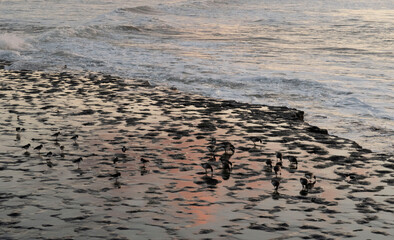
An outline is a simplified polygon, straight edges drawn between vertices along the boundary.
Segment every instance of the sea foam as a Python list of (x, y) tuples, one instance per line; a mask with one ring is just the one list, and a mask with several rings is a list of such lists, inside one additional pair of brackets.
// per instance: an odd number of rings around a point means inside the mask
[(0, 34), (0, 50), (11, 50), (16, 51), (25, 50), (29, 48), (30, 46), (30, 44), (26, 43), (26, 41), (22, 38), (14, 34), (4, 33), (6, 34)]

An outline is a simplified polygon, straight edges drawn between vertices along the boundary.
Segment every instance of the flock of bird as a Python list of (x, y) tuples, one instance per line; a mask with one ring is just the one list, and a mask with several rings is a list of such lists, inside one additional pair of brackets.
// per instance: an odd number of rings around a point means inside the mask
[[(208, 145), (209, 154), (209, 158), (208, 162), (201, 163), (201, 165), (205, 170), (205, 174), (208, 174), (208, 170), (211, 170), (211, 179), (214, 171), (212, 166), (213, 162), (216, 162), (217, 153), (220, 151), (224, 151), (224, 152), (219, 159), (222, 165), (222, 173), (230, 173), (232, 169), (232, 163), (230, 160), (231, 156), (235, 153), (235, 149), (234, 145), (227, 141), (217, 144), (215, 138), (210, 139), (210, 145)], [(277, 175), (281, 175), (281, 171), (283, 167), (283, 159), (284, 157), (282, 152), (275, 152), (276, 160), (275, 166), (270, 158), (266, 160), (266, 168), (270, 171), (274, 170), (275, 176), (270, 180), (274, 188), (274, 193), (278, 195), (278, 190), (281, 182), (281, 178)], [(311, 173), (305, 173), (305, 176), (300, 178), (300, 181), (302, 188), (300, 192), (301, 195), (307, 195), (309, 191), (313, 188), (316, 182), (316, 176)], [(286, 157), (290, 163), (289, 167), (294, 169), (298, 169), (298, 159), (294, 156), (290, 155)], [(262, 139), (258, 137), (250, 137), (250, 139), (256, 148), (257, 143), (262, 143)]]
[[(205, 174), (207, 175), (209, 169), (211, 172), (211, 177), (206, 177), (206, 181), (209, 182), (216, 181), (212, 178), (214, 172), (212, 164), (217, 161), (218, 156), (222, 166), (222, 176), (224, 180), (228, 179), (233, 168), (233, 164), (230, 160), (235, 153), (235, 149), (234, 145), (227, 141), (217, 143), (216, 139), (212, 137), (207, 148), (209, 151), (209, 158), (207, 162), (201, 163), (201, 165), (205, 170)], [(283, 167), (283, 154), (280, 152), (276, 152), (276, 162), (274, 166), (271, 159), (266, 159), (266, 169), (274, 171), (275, 175), (271, 180), (271, 182), (274, 188), (274, 193), (278, 193), (281, 178), (277, 175), (281, 175), (281, 171)], [(316, 182), (316, 176), (310, 173), (306, 173), (305, 176), (300, 178), (300, 182), (302, 186), (301, 195), (306, 195), (314, 186)], [(115, 172), (116, 173), (108, 175), (115, 180), (115, 185), (119, 186), (118, 179), (121, 175), (116, 166), (120, 160), (118, 156), (115, 156), (112, 160)], [(51, 135), (54, 139), (55, 145), (59, 146), (61, 156), (64, 157), (64, 146), (58, 143), (58, 139), (61, 134), (59, 131)], [(298, 167), (298, 159), (294, 156), (291, 155), (286, 157), (290, 163), (290, 168), (297, 169)], [(150, 161), (144, 158), (140, 158), (141, 165), (141, 176), (148, 172), (145, 165)], [(250, 137), (250, 139), (253, 143), (255, 148), (257, 143), (262, 143), (262, 139), (258, 137)], [(80, 164), (84, 159), (80, 157), (73, 160), (73, 163), (77, 164), (78, 170), (80, 169)], [(20, 133), (26, 130), (24, 128), (16, 127), (17, 136), (17, 140), (20, 140)], [(33, 146), (29, 143), (21, 147), (25, 150), (25, 154), (29, 154), (28, 150)], [(40, 144), (32, 148), (40, 154), (44, 144)], [(73, 135), (70, 140), (74, 141), (74, 145), (77, 145), (78, 135)], [(48, 159), (46, 159), (48, 167), (53, 167), (53, 163)], [(46, 157), (50, 157), (54, 155), (51, 151), (45, 154)], [(128, 149), (124, 145), (121, 150), (124, 154)], [(217, 154), (222, 151), (221, 155)]]
[[(120, 182), (119, 184), (118, 179), (121, 175), (117, 168), (117, 164), (120, 160), (118, 156), (115, 156), (112, 160), (113, 165), (115, 173), (107, 175), (111, 178), (115, 180), (115, 186), (120, 187)], [(31, 147), (35, 151), (41, 156), (41, 151), (45, 145), (41, 144), (34, 147), (29, 143), (20, 147), (25, 150), (24, 155), (30, 155), (29, 150)], [(61, 134), (61, 132), (57, 132), (51, 135), (54, 139), (55, 145), (59, 147), (60, 151), (60, 156), (64, 159), (64, 152), (65, 146), (59, 144), (59, 137)], [(147, 173), (146, 165), (149, 161), (148, 159), (142, 158), (140, 159), (141, 165), (141, 176)], [(52, 168), (54, 165), (50, 159), (51, 156), (57, 155), (50, 151), (42, 156), (48, 157), (46, 159), (46, 163), (48, 167)], [(17, 131), (16, 139), (19, 141), (21, 138), (21, 132), (23, 132), (26, 130), (24, 128), (16, 127), (16, 133)], [(79, 157), (71, 161), (77, 165), (77, 170), (80, 170), (80, 164), (83, 160), (83, 157)], [(69, 139), (73, 141), (73, 146), (78, 146), (77, 141), (80, 135), (74, 135)], [(124, 154), (127, 150), (126, 146), (122, 146), (121, 150)]]

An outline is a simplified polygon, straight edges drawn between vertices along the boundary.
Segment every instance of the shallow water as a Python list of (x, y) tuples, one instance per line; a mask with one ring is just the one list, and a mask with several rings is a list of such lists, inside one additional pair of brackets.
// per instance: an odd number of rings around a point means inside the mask
[(58, 71), (66, 64), (69, 69), (99, 71), (131, 78), (145, 79), (160, 85), (174, 85), (183, 90), (208, 96), (245, 102), (290, 106), (305, 111), (307, 121), (327, 129), (333, 134), (352, 139), (375, 151), (392, 153), (394, 138), (394, 124), (393, 37), (394, 10), (392, 1), (321, 1), (312, 3), (308, 0), (297, 1), (225, 0), (214, 0), (134, 1), (86, 1), (76, 0), (56, 1), (2, 0), (0, 4), (0, 59), (13, 60), (12, 69), (37, 69)]
[[(95, 239), (99, 238), (132, 239), (198, 239), (207, 238), (240, 239), (271, 238), (291, 239), (296, 238), (317, 238), (322, 239), (343, 238), (358, 239), (362, 238), (389, 239), (393, 234), (393, 157), (373, 154), (351, 141), (333, 136), (313, 133), (307, 130), (308, 125), (296, 119), (294, 110), (216, 101), (193, 95), (185, 95), (174, 89), (154, 88), (141, 81), (128, 84), (121, 79), (108, 76), (80, 73), (78, 77), (68, 73), (57, 74), (0, 72), (1, 81), (0, 90), (0, 133), (0, 200), (1, 216), (0, 235), (7, 239)], [(235, 153), (229, 157), (234, 167), (226, 173), (219, 161), (209, 161), (210, 137), (216, 137), (217, 145), (226, 140), (235, 145)], [(268, 158), (276, 163), (275, 154), (279, 150), (286, 156), (295, 155), (299, 161), (297, 168), (283, 159), (283, 168), (278, 176), (264, 163)], [(317, 183), (303, 195), (299, 178), (310, 172), (317, 176)], [(207, 172), (199, 165), (208, 161), (213, 165), (213, 173)], [(261, 137), (263, 141), (255, 146), (249, 139), (252, 135)], [(279, 179), (281, 183), (277, 193), (271, 184), (271, 179)], [(226, 154), (219, 148), (215, 153), (218, 158)], [(111, 177), (117, 170), (122, 174), (117, 180)], [(28, 143), (33, 146), (26, 152), (21, 147)], [(45, 145), (40, 152), (32, 149), (40, 144)], [(72, 161), (83, 156), (83, 161), (78, 165)], [(69, 139), (76, 134), (80, 135), (76, 142)], [(139, 161), (141, 157), (150, 160), (144, 164)], [(52, 135), (58, 131), (62, 133), (57, 139)], [(114, 164), (112, 160), (116, 155), (120, 161)], [(54, 154), (50, 158), (45, 155), (50, 151)], [(18, 133), (16, 127), (25, 129)], [(122, 145), (128, 149), (122, 152)]]

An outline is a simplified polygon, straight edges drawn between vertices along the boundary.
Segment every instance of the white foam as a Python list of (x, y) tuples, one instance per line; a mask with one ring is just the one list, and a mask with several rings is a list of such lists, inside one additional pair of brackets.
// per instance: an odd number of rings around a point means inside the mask
[(24, 39), (14, 34), (4, 33), (6, 34), (0, 34), (0, 49), (3, 50), (9, 50), (18, 51), (25, 50), (31, 47), (31, 45), (27, 43), (26, 43)]

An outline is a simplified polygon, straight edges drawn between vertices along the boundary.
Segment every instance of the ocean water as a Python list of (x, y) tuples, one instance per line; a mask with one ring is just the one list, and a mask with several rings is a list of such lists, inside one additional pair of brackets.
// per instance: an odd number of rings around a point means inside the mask
[(69, 71), (98, 71), (130, 78), (147, 79), (153, 84), (175, 86), (182, 90), (212, 97), (270, 105), (282, 105), (304, 110), (307, 122), (328, 129), (330, 134), (349, 138), (374, 151), (394, 153), (394, 2), (390, 0), (326, 0), (315, 1), (309, 0), (168, 0), (135, 1), (83, 0), (0, 0), (0, 59), (12, 61), (11, 69), (27, 69), (51, 71), (60, 71), (66, 64)]

